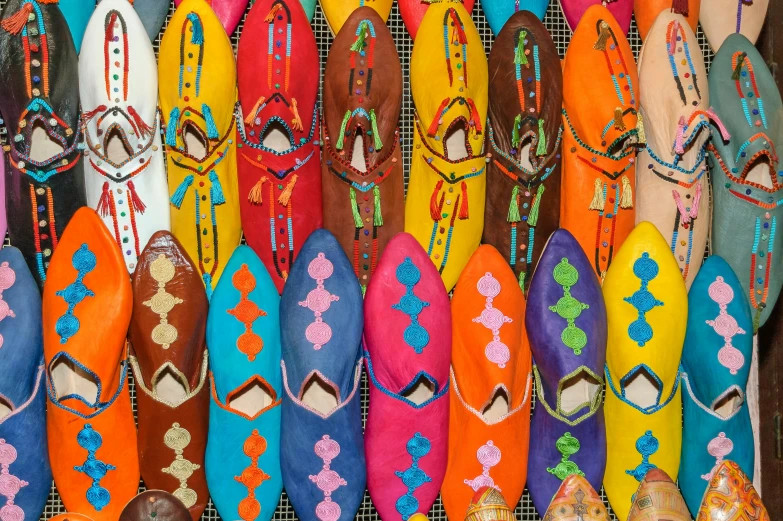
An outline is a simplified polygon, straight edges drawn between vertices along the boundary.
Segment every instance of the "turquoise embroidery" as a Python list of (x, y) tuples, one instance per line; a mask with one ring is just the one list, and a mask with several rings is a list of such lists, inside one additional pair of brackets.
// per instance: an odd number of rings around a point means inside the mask
[(402, 296), (398, 304), (392, 305), (392, 308), (400, 311), (410, 316), (411, 323), (405, 330), (403, 334), (404, 340), (408, 345), (412, 347), (417, 354), (422, 354), (424, 347), (429, 343), (429, 335), (426, 329), (418, 323), (418, 316), (424, 308), (429, 306), (429, 303), (421, 300), (413, 291), (415, 285), (419, 282), (421, 275), (420, 271), (410, 258), (406, 257), (404, 261), (396, 268), (396, 279), (407, 288), (406, 294)]
[(560, 298), (555, 306), (550, 306), (549, 310), (556, 313), (568, 322), (561, 334), (561, 339), (564, 345), (573, 350), (575, 355), (580, 355), (582, 350), (587, 345), (587, 336), (585, 332), (575, 325), (575, 319), (579, 317), (583, 310), (589, 309), (589, 305), (580, 302), (572, 296), (570, 290), (578, 282), (579, 274), (576, 268), (569, 264), (568, 258), (563, 258), (553, 271), (553, 278), (563, 289), (564, 296)]
[(642, 456), (642, 462), (634, 469), (624, 471), (629, 475), (633, 476), (640, 483), (650, 469), (658, 468), (655, 465), (649, 462), (649, 457), (657, 451), (659, 447), (659, 440), (653, 436), (652, 431), (649, 430), (636, 441), (636, 449)]
[(77, 434), (77, 443), (88, 452), (87, 460), (80, 466), (74, 466), (74, 470), (84, 473), (93, 480), (93, 483), (87, 491), (86, 496), (88, 501), (97, 511), (101, 511), (104, 507), (108, 505), (111, 499), (109, 491), (105, 488), (100, 486), (100, 480), (105, 477), (109, 470), (116, 470), (115, 466), (103, 462), (97, 459), (95, 454), (102, 444), (102, 438), (100, 434), (92, 428), (91, 424), (85, 424), (84, 428)]
[(642, 348), (653, 336), (653, 331), (651, 326), (646, 320), (646, 313), (659, 306), (663, 306), (664, 303), (655, 298), (647, 288), (648, 283), (658, 276), (658, 265), (654, 260), (650, 258), (648, 253), (644, 252), (641, 257), (634, 262), (633, 269), (634, 275), (641, 280), (641, 286), (632, 296), (624, 298), (624, 300), (634, 306), (638, 312), (638, 319), (632, 322), (628, 328), (628, 333), (631, 339), (635, 341)]
[(55, 330), (60, 337), (60, 343), (64, 344), (79, 331), (80, 325), (79, 319), (73, 315), (74, 308), (87, 296), (93, 297), (95, 294), (83, 284), (83, 279), (87, 274), (95, 269), (97, 262), (95, 254), (89, 250), (87, 244), (83, 244), (72, 256), (72, 264), (78, 273), (75, 281), (62, 290), (57, 291), (56, 295), (62, 297), (64, 301), (68, 304), (68, 309), (65, 314), (59, 317), (55, 325)]
[(396, 509), (401, 515), (403, 521), (407, 521), (419, 508), (419, 503), (417, 499), (413, 494), (417, 488), (432, 480), (425, 472), (418, 467), (418, 460), (428, 454), (431, 448), (429, 440), (417, 432), (406, 444), (406, 449), (408, 453), (412, 458), (412, 464), (405, 472), (396, 471), (395, 475), (401, 479), (404, 485), (408, 488), (408, 492), (399, 498), (396, 503)]

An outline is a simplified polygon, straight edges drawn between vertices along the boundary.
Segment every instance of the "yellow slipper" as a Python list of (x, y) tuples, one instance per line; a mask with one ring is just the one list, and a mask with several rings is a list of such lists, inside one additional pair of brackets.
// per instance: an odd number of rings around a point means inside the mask
[(393, 0), (319, 0), (320, 4), (325, 16), (328, 26), (335, 36), (340, 30), (353, 11), (364, 6), (370, 7), (377, 11), (385, 23), (388, 19), (393, 2)]

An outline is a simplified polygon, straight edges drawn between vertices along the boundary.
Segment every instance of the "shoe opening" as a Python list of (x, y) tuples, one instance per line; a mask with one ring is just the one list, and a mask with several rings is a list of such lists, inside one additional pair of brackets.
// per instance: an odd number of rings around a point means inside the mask
[(50, 137), (43, 122), (37, 119), (33, 125), (30, 148), (30, 158), (34, 161), (43, 163), (55, 156), (62, 153), (64, 149), (61, 144), (54, 140)]
[(98, 401), (98, 383), (95, 376), (78, 365), (74, 361), (60, 355), (50, 367), (50, 377), (54, 387), (58, 400), (64, 397), (81, 397), (86, 403), (93, 404)]
[(662, 383), (645, 367), (643, 366), (636, 369), (623, 379), (624, 383), (624, 390), (626, 399), (640, 407), (646, 409), (658, 405), (659, 397), (662, 391)]
[(356, 128), (351, 155), (351, 166), (359, 171), (363, 173), (367, 171), (366, 161), (364, 136), (361, 128)]
[(431, 399), (434, 395), (436, 390), (436, 384), (430, 378), (423, 374), (420, 374), (407, 386), (400, 392), (400, 395), (410, 401), (417, 405), (420, 405)]
[(282, 153), (290, 149), (292, 145), (292, 139), (288, 131), (283, 124), (278, 121), (271, 121), (264, 131), (261, 141), (262, 145), (267, 148), (279, 153)]
[(4, 397), (0, 395), (0, 420), (8, 416), (12, 412), (13, 408), (10, 402)]
[(182, 131), (185, 148), (186, 153), (198, 160), (204, 159), (207, 154), (208, 144), (208, 140), (205, 134), (194, 124), (190, 122), (186, 122)]
[(601, 392), (601, 383), (583, 367), (575, 374), (561, 383), (560, 390), (560, 409), (564, 414), (569, 416), (578, 412), (585, 408), (589, 409), (597, 394)]
[(255, 418), (259, 413), (272, 404), (275, 400), (275, 393), (266, 382), (257, 377), (249, 381), (230, 393), (227, 398), (227, 406), (232, 409), (242, 413), (251, 418)]
[(607, 150), (607, 154), (614, 157), (618, 157), (624, 153), (628, 147), (636, 145), (638, 141), (636, 135), (628, 135), (623, 138), (612, 144)]
[(115, 164), (120, 164), (128, 160), (133, 155), (133, 151), (124, 140), (122, 132), (120, 128), (116, 126), (112, 126), (109, 130), (104, 140), (104, 148), (105, 154), (109, 161)]
[(510, 401), (507, 390), (501, 386), (496, 389), (482, 412), (483, 417), (489, 424), (497, 421), (504, 416), (508, 414), (509, 410), (509, 401)]
[(724, 419), (727, 419), (733, 415), (742, 405), (744, 401), (744, 398), (740, 390), (736, 388), (732, 388), (726, 393), (715, 401), (712, 407), (713, 411)]
[(173, 404), (179, 404), (186, 400), (188, 392), (187, 387), (181, 379), (181, 375), (174, 371), (172, 367), (168, 366), (158, 374), (156, 379), (153, 383), (153, 387), (159, 398)]
[(331, 411), (336, 408), (339, 402), (339, 394), (337, 389), (327, 380), (316, 373), (312, 373), (305, 383), (300, 397), (300, 401), (312, 409), (316, 410), (323, 415), (327, 415)]
[(444, 149), (444, 154), (449, 161), (458, 161), (469, 157), (470, 153), (470, 146), (468, 142), (469, 135), (467, 122), (463, 117), (454, 121), (444, 135), (443, 143)]
[(532, 141), (532, 136), (526, 136), (522, 141), (519, 147), (517, 157), (519, 164), (524, 168), (528, 170), (533, 170), (533, 166), (530, 157), (531, 157)]
[(745, 180), (762, 186), (769, 189), (774, 188), (777, 182), (777, 176), (771, 165), (769, 156), (765, 154), (760, 154), (755, 160), (746, 173)]

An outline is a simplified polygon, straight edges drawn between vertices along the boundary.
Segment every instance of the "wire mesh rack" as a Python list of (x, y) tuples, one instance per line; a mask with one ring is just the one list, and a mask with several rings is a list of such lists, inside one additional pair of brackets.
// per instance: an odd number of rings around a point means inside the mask
[[(394, 39), (401, 61), (403, 72), (403, 99), (400, 123), (401, 141), (406, 187), (409, 176), (413, 136), (413, 117), (414, 109), (410, 89), (409, 66), (413, 43), (404, 26), (398, 7), (395, 2), (387, 24)], [(572, 33), (562, 13), (558, 0), (552, 0), (543, 21), (553, 39), (561, 58), (565, 55)], [(319, 49), (322, 74), (333, 38), (322, 11), (318, 5), (312, 25)], [(482, 1), (478, 0), (471, 15), (487, 52), (491, 50), (494, 38), (481, 8)], [(526, 489), (514, 512), (518, 521), (540, 521)], [(65, 508), (53, 484), (41, 521), (47, 520), (58, 514), (65, 513)], [(297, 516), (284, 491), (273, 517), (273, 521), (299, 521)], [(380, 517), (372, 504), (370, 496), (366, 493), (356, 518), (365, 521), (380, 521)], [(713, 54), (700, 27), (696, 36), (708, 70), (712, 60)], [(628, 39), (635, 56), (640, 52), (642, 43), (634, 20), (631, 26)], [(427, 516), (432, 521), (446, 521), (446, 515), (439, 497)], [(362, 379), (361, 396), (363, 421), (367, 421), (368, 389), (365, 375)], [(202, 517), (202, 521), (220, 521), (220, 517), (211, 500)], [(243, 29), (242, 22), (231, 36), (235, 52)], [(136, 398), (135, 385), (130, 378), (130, 392), (135, 414), (136, 408)], [(157, 54), (165, 26), (153, 44)], [(171, 1), (166, 24), (175, 10)], [(611, 520), (618, 519), (609, 509)], [(4, 7), (6, 0), (0, 0), (0, 8)], [(606, 503), (606, 497), (602, 490), (601, 495)], [(535, 408), (535, 392), (532, 404)], [(139, 490), (145, 490), (142, 482)], [(255, 1), (251, 0), (248, 11)], [(488, 3), (494, 0), (483, 0)]]

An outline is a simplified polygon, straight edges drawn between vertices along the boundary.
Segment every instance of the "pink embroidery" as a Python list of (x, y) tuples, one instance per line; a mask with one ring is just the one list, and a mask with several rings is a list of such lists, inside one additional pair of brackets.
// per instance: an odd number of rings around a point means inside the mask
[[(341, 516), (341, 508), (336, 502), (332, 502), (331, 494), (341, 486), (347, 485), (347, 483), (337, 472), (330, 469), (331, 461), (339, 455), (340, 449), (339, 443), (331, 439), (328, 435), (324, 435), (315, 445), (314, 450), (317, 456), (323, 460), (324, 464), (322, 470), (316, 475), (310, 475), (309, 477), (324, 494), (324, 500), (316, 506), (316, 516), (322, 521), (336, 521)], [(323, 253), (318, 256), (322, 257)]]
[(329, 278), (333, 273), (333, 264), (325, 257), (324, 253), (319, 253), (316, 258), (311, 261), (308, 267), (308, 273), (317, 283), (317, 287), (309, 292), (306, 300), (299, 302), (300, 306), (309, 308), (315, 314), (315, 321), (308, 326), (305, 333), (306, 337), (313, 345), (314, 349), (318, 350), (331, 339), (332, 333), (331, 327), (322, 320), (321, 315), (330, 308), (331, 302), (338, 301), (339, 297), (324, 289), (324, 280)]
[(716, 333), (724, 338), (724, 346), (718, 351), (718, 359), (721, 364), (730, 370), (730, 374), (735, 374), (744, 364), (745, 359), (742, 353), (732, 345), (732, 340), (735, 335), (746, 333), (732, 316), (727, 313), (727, 305), (734, 299), (734, 293), (731, 287), (725, 283), (723, 277), (718, 276), (715, 281), (709, 287), (708, 291), (710, 298), (720, 306), (720, 314), (713, 320), (707, 320), (706, 323), (712, 327)]
[(707, 450), (710, 455), (716, 458), (716, 463), (710, 472), (701, 476), (704, 480), (709, 481), (711, 480), (718, 468), (723, 461), (725, 456), (732, 452), (733, 448), (733, 443), (730, 439), (726, 437), (725, 433), (720, 432), (718, 436), (714, 438), (708, 443)]
[(498, 464), (501, 459), (501, 453), (500, 449), (494, 446), (491, 439), (486, 444), (480, 447), (477, 452), (477, 458), (483, 469), (482, 474), (471, 480), (465, 479), (464, 483), (471, 487), (475, 491), (483, 487), (495, 487), (498, 491), (502, 491), (499, 487), (495, 485), (494, 481), (489, 474), (490, 469)]
[(489, 361), (495, 363), (501, 368), (505, 368), (505, 363), (509, 361), (510, 357), (510, 352), (508, 347), (500, 340), (499, 331), (503, 324), (512, 322), (511, 318), (507, 317), (498, 309), (493, 307), (492, 301), (499, 293), (501, 289), (499, 281), (493, 277), (492, 273), (487, 272), (477, 283), (477, 288), (480, 294), (486, 298), (486, 303), (485, 308), (479, 317), (473, 319), (473, 322), (480, 323), (492, 331), (493, 337), (492, 341), (488, 343), (485, 349), (485, 355)]
[[(1, 321), (10, 316), (15, 318), (15, 314), (6, 301), (2, 299), (2, 292), (11, 287), (15, 282), (15, 271), (9, 267), (9, 262), (3, 262), (0, 266), (0, 321)], [(3, 336), (0, 334), (0, 348), (3, 346), (4, 340)]]
[[(29, 483), (9, 473), (9, 467), (17, 458), (17, 450), (11, 445), (6, 443), (4, 439), (0, 439), (0, 496), (5, 496), (7, 500), (5, 505), (0, 510), (0, 521), (24, 521), (25, 517), (24, 511), (18, 506), (14, 504), (14, 499), (19, 490), (29, 484)], [(0, 271), (7, 266), (7, 263), (3, 263)], [(4, 283), (8, 279), (3, 279)], [(4, 277), (1, 273), (0, 277)]]

